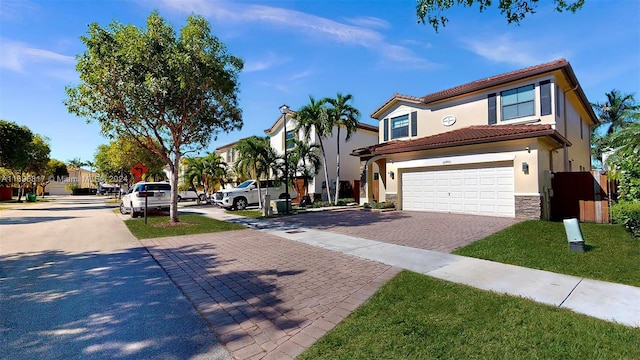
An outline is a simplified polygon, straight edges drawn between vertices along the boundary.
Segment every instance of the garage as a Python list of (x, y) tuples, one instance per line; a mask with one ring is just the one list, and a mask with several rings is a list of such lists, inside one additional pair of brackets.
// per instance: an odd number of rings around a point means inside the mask
[(491, 165), (467, 167), (459, 167), (445, 170), (441, 168), (432, 170), (421, 169), (417, 171), (406, 170), (402, 171), (402, 210), (429, 211), (470, 214), (509, 217), (515, 217), (514, 182), (514, 174), (513, 167), (510, 163), (503, 165)]

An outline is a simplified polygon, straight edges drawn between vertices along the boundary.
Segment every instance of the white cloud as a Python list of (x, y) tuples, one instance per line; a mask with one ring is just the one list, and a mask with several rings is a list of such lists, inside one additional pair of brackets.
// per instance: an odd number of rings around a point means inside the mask
[(298, 80), (309, 76), (313, 74), (313, 71), (309, 70), (305, 70), (305, 71), (300, 72), (292, 75), (291, 80)]
[[(396, 62), (400, 62), (404, 65), (412, 67), (432, 68), (434, 64), (418, 56), (410, 49), (387, 42), (380, 32), (359, 26), (349, 25), (325, 18), (298, 11), (261, 5), (247, 4), (240, 5), (226, 2), (209, 2), (205, 0), (186, 1), (182, 0), (162, 0), (159, 5), (175, 11), (187, 13), (197, 13), (206, 17), (210, 17), (222, 22), (254, 24), (260, 22), (278, 27), (295, 29), (297, 33), (301, 33), (352, 46), (360, 46), (376, 52), (386, 60)], [(381, 19), (371, 18), (359, 18), (361, 23), (365, 21), (370, 26), (375, 23), (379, 26), (385, 24)], [(394, 54), (389, 51), (401, 51), (401, 54)]]
[(461, 40), (464, 46), (470, 51), (488, 60), (499, 63), (503, 63), (514, 64), (520, 66), (529, 66), (546, 62), (563, 57), (569, 57), (569, 53), (553, 53), (549, 50), (553, 44), (544, 40), (535, 42), (534, 41), (520, 40), (514, 39), (509, 33), (504, 35), (492, 37), (483, 37), (483, 39), (465, 39)]
[(26, 0), (2, 0), (0, 3), (0, 20), (7, 21), (17, 21), (21, 20), (27, 16), (27, 15), (32, 16), (39, 9), (36, 5), (30, 1)]
[(0, 59), (0, 67), (9, 69), (18, 72), (23, 72), (27, 66), (33, 63), (64, 64), (65, 65), (73, 64), (76, 59), (72, 56), (64, 55), (51, 51), (34, 47), (28, 44), (12, 41), (4, 38), (0, 38), (0, 47), (2, 50), (3, 55)]
[(275, 53), (271, 52), (265, 56), (258, 59), (247, 60), (243, 69), (244, 72), (252, 72), (265, 70), (273, 67), (278, 66), (291, 61), (291, 58), (279, 57)]
[(381, 28), (385, 29), (390, 28), (390, 24), (385, 20), (379, 18), (366, 16), (354, 18), (350, 18), (344, 19), (348, 22), (354, 25), (362, 27), (375, 28)]

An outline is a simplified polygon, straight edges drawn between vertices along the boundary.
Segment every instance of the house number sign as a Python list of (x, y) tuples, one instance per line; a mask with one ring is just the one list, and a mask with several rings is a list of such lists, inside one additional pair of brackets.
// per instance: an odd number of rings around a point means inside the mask
[(442, 123), (445, 126), (452, 126), (456, 121), (456, 117), (453, 115), (449, 115), (444, 117), (443, 116)]

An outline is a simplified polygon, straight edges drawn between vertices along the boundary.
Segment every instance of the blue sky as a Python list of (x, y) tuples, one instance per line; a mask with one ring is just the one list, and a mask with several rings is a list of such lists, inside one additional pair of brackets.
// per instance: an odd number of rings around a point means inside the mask
[(640, 0), (587, 0), (583, 9), (574, 14), (553, 12), (552, 1), (542, 1), (536, 14), (525, 19), (520, 26), (508, 24), (495, 8), (481, 13), (475, 8), (456, 8), (446, 13), (451, 22), (437, 34), (430, 26), (416, 24), (414, 0), (344, 1), (203, 1), (152, 0), (110, 1), (28, 1), (0, 0), (0, 118), (15, 122), (51, 139), (52, 157), (64, 161), (77, 157), (92, 161), (97, 146), (108, 141), (99, 135), (99, 127), (68, 113), (63, 103), (65, 85), (76, 85), (79, 77), (75, 71), (75, 56), (85, 51), (79, 37), (86, 34), (88, 24), (95, 22), (105, 27), (114, 20), (143, 27), (151, 11), (156, 10), (178, 30), (189, 14), (200, 14), (209, 20), (213, 34), (226, 44), (229, 52), (244, 59), (245, 67), (240, 77), (240, 103), (243, 113), (244, 126), (242, 130), (218, 136), (205, 151), (212, 151), (217, 147), (250, 135), (261, 135), (279, 116), (278, 107), (285, 103), (295, 110), (306, 104), (310, 95), (320, 99), (340, 92), (353, 94), (362, 122), (377, 125), (368, 115), (395, 93), (420, 96), (479, 79), (561, 58), (569, 60), (590, 102), (603, 101), (605, 93), (615, 88), (640, 97)]

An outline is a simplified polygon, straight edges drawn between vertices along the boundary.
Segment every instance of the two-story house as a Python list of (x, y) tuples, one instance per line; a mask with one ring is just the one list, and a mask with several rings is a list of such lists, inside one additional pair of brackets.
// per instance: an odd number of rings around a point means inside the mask
[[(351, 188), (355, 190), (350, 193), (340, 193), (341, 198), (359, 197), (360, 179), (361, 181), (360, 160), (356, 157), (351, 156), (352, 151), (378, 142), (378, 127), (359, 122), (357, 130), (347, 142), (344, 138), (346, 130), (341, 131), (340, 148), (340, 182), (349, 184)], [(335, 192), (336, 183), (337, 153), (337, 128), (334, 128), (332, 136), (323, 140), (326, 157), (329, 186), (332, 196)], [(271, 146), (280, 154), (284, 154), (285, 140), (284, 123), (285, 117), (282, 113), (275, 122), (265, 132), (270, 138)], [(313, 200), (327, 200), (327, 190), (324, 171), (321, 164), (318, 174), (308, 183), (308, 192)], [(289, 111), (286, 117), (287, 140), (293, 138), (306, 141), (303, 130), (296, 133), (295, 129), (297, 125), (294, 111)], [(310, 130), (308, 144), (319, 144), (319, 138), (314, 129)], [(294, 179), (296, 188), (303, 189), (302, 179)], [(291, 147), (295, 145), (289, 141), (287, 146)]]
[(598, 121), (569, 63), (563, 59), (475, 81), (421, 97), (395, 94), (372, 112), (371, 117), (379, 121), (379, 144), (354, 150), (353, 155), (361, 159), (364, 170), (360, 203), (375, 201), (393, 201), (402, 210), (433, 211), (526, 218), (548, 219), (550, 199), (553, 195), (550, 183), (554, 172), (590, 171), (590, 130)]
[(240, 182), (237, 175), (235, 171), (235, 164), (239, 157), (239, 153), (236, 148), (237, 143), (242, 139), (223, 145), (215, 149), (215, 153), (221, 157), (222, 161), (227, 164), (228, 183), (224, 185), (224, 188), (232, 188)]

